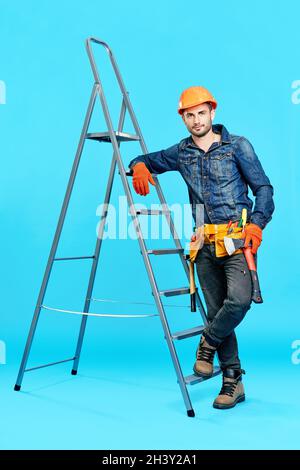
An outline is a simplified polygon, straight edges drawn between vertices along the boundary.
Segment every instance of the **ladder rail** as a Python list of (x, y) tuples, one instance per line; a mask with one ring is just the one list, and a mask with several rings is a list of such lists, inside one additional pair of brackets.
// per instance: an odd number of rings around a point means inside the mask
[[(180, 388), (187, 408), (188, 410), (192, 410), (192, 406), (186, 386), (181, 368), (172, 339), (170, 330), (159, 291), (148, 255), (146, 245), (143, 236), (126, 175), (118, 143), (113, 129), (113, 125), (102, 85), (95, 61), (90, 43), (95, 42), (104, 46), (109, 53), (109, 56), (116, 74), (126, 106), (134, 125), (136, 132), (140, 137), (140, 143), (144, 153), (148, 152), (136, 118), (128, 96), (128, 93), (126, 89), (116, 62), (114, 58), (111, 50), (105, 42), (94, 38), (89, 38), (86, 44), (94, 75), (95, 81), (97, 85), (100, 99), (105, 119), (110, 136), (123, 186), (126, 194), (130, 212), (137, 235), (139, 244), (157, 308), (160, 316), (166, 340), (168, 345)], [(76, 374), (78, 370), (74, 369), (71, 373)], [(76, 362), (80, 359), (76, 352), (77, 357)]]
[(35, 308), (34, 313), (24, 351), (19, 370), (15, 387), (16, 391), (20, 388), (23, 378), (34, 336), (39, 318), (41, 309), (51, 272), (54, 260), (61, 234), (74, 184), (80, 161), (85, 141), (85, 137), (88, 129), (95, 103), (97, 87), (94, 84), (89, 102), (75, 157), (68, 183), (61, 210), (56, 230), (54, 236), (44, 275)]
[[(96, 86), (100, 99), (105, 119), (107, 125), (114, 151), (113, 163), (116, 160), (123, 185), (127, 198), (129, 209), (138, 238), (138, 240), (143, 257), (146, 269), (156, 304), (161, 320), (166, 340), (168, 344), (171, 356), (178, 380), (187, 409), (192, 409), (192, 407), (189, 396), (187, 392), (183, 374), (171, 336), (170, 330), (154, 275), (149, 259), (145, 242), (142, 233), (140, 225), (126, 175), (118, 143), (113, 129), (113, 125), (102, 86), (99, 75)], [(98, 259), (104, 228), (104, 223), (102, 223), (102, 233), (97, 241), (87, 295), (84, 310), (84, 312), (88, 311), (97, 268), (98, 263)], [(77, 374), (78, 365), (87, 321), (87, 315), (82, 320), (74, 361), (72, 372), (73, 376)], [(124, 112), (121, 126), (122, 128), (125, 116)], [(111, 174), (113, 178), (114, 170)], [(123, 129), (118, 128), (119, 132)]]
[[(164, 213), (165, 217), (176, 246), (179, 249), (183, 249), (174, 224), (173, 218), (168, 213)], [(201, 315), (203, 321), (206, 326), (208, 322), (206, 313), (201, 299), (197, 288), (196, 293), (196, 302)], [(168, 206), (161, 188), (160, 184), (157, 184), (156, 187), (157, 193), (162, 206), (167, 208)], [(179, 255), (185, 272), (188, 279), (189, 279), (189, 267), (182, 251)]]
[[(95, 80), (95, 82), (101, 86), (101, 93), (104, 94), (92, 47), (92, 43), (98, 44), (104, 47), (108, 54), (113, 68), (127, 108), (133, 123), (136, 132), (140, 138), (140, 144), (144, 154), (149, 153), (139, 125), (129, 97), (129, 93), (127, 91), (115, 58), (111, 49), (106, 42), (94, 37), (89, 37), (86, 41), (86, 48)], [(173, 220), (168, 214), (164, 214), (166, 218), (173, 238), (177, 248), (182, 249), (182, 246), (175, 228)], [(207, 317), (199, 292), (196, 292), (196, 302), (202, 318), (205, 324), (208, 323)], [(155, 188), (157, 192), (160, 201), (163, 207), (168, 207), (167, 203), (165, 199), (159, 182), (156, 176), (153, 176), (154, 180), (156, 184)], [(189, 279), (189, 268), (183, 254), (180, 258), (188, 279)]]
[[(94, 253), (94, 258), (88, 284), (83, 311), (84, 313), (89, 311), (96, 273), (98, 265), (103, 238), (104, 230), (108, 212), (108, 207), (110, 200), (115, 172), (117, 162), (116, 155), (116, 150), (114, 146), (114, 149), (108, 180), (100, 221)], [(77, 373), (86, 326), (87, 322), (87, 316), (83, 315), (80, 327), (76, 350), (74, 357), (75, 357), (71, 374), (76, 375)], [(126, 107), (123, 99), (122, 103), (118, 126), (118, 131), (122, 131), (125, 119)], [(119, 151), (119, 143), (115, 140), (118, 149)], [(112, 128), (110, 131), (110, 136), (112, 133)]]

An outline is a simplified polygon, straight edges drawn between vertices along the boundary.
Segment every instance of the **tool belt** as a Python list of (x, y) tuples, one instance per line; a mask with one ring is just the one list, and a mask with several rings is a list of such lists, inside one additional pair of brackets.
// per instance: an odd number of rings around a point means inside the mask
[[(242, 227), (235, 227), (231, 228), (232, 232), (228, 233), (228, 224), (204, 224), (204, 244), (215, 244), (215, 251), (216, 257), (222, 257), (228, 255), (224, 245), (224, 237), (232, 238), (236, 239), (240, 239), (245, 237), (245, 235), (242, 231)], [(235, 254), (242, 253), (242, 249), (235, 250)]]
[[(205, 244), (215, 244), (215, 253), (216, 257), (222, 257), (228, 255), (224, 243), (224, 237), (239, 239), (244, 238), (245, 234), (243, 231), (243, 227), (234, 227), (235, 221), (229, 228), (229, 224), (205, 224), (196, 229), (195, 240), (190, 242), (189, 265), (190, 284), (191, 306), (191, 311), (196, 311), (196, 305), (195, 300), (196, 292), (196, 288), (194, 270), (194, 264), (198, 253)], [(238, 249), (233, 254), (243, 253), (242, 249)], [(246, 223), (245, 226), (250, 225)]]
[[(230, 227), (230, 233), (228, 233), (228, 224), (204, 224), (204, 225), (196, 229), (196, 239), (194, 242), (190, 242), (190, 254), (189, 258), (191, 262), (194, 262), (197, 256), (199, 250), (202, 248), (203, 244), (215, 244), (215, 251), (216, 257), (222, 257), (228, 255), (224, 245), (224, 236), (231, 238), (237, 239), (244, 238), (244, 233), (242, 233), (242, 227)], [(242, 253), (242, 249), (235, 250), (235, 254)]]

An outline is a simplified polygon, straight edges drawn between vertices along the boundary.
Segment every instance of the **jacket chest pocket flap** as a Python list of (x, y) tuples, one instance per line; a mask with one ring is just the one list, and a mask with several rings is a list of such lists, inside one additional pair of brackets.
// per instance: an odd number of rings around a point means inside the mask
[(227, 151), (229, 152), (218, 153), (220, 154), (211, 155), (210, 159), (212, 172), (216, 174), (219, 178), (222, 177), (229, 176), (232, 172), (233, 156), (233, 152)]
[(184, 174), (186, 176), (191, 175), (189, 176), (194, 176), (197, 174), (198, 162), (198, 158), (196, 155), (192, 154), (187, 154), (189, 155), (180, 156), (178, 159), (178, 164), (179, 168)]

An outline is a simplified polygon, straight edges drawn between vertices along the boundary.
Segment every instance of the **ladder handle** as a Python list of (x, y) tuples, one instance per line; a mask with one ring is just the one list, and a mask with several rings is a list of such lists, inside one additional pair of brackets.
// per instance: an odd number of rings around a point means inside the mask
[(86, 46), (90, 56), (92, 56), (94, 60), (94, 55), (93, 55), (91, 43), (93, 42), (99, 44), (103, 46), (112, 57), (113, 55), (112, 51), (107, 43), (98, 39), (94, 37), (88, 37), (86, 41)]
[(111, 49), (106, 42), (94, 37), (90, 37), (86, 39), (86, 48), (96, 84), (99, 90), (101, 102), (104, 98), (104, 94), (94, 55), (92, 48), (92, 43), (99, 44), (105, 48), (109, 56), (110, 61), (112, 66), (121, 91), (123, 96), (124, 101), (133, 123), (136, 133), (140, 138), (140, 144), (142, 148), (144, 154), (148, 153), (147, 147), (144, 140), (140, 127), (138, 123), (129, 98), (129, 93), (126, 88), (124, 83), (116, 61), (113, 54)]
[(107, 51), (108, 53), (111, 57), (112, 59), (112, 52), (110, 48), (107, 43), (98, 39), (93, 37), (89, 37), (86, 41), (86, 47), (91, 66), (95, 80), (96, 83), (100, 83), (100, 79), (97, 68), (92, 48), (92, 42), (102, 45)]
[[(116, 73), (118, 78), (119, 74), (120, 75), (118, 70), (116, 64), (112, 51), (107, 43), (101, 40), (94, 37), (89, 37), (86, 41), (86, 47), (89, 58), (93, 72), (96, 83), (100, 83), (100, 78), (98, 72), (94, 55), (92, 48), (92, 42), (103, 46), (109, 54), (111, 62)], [(125, 89), (123, 82), (122, 84)]]

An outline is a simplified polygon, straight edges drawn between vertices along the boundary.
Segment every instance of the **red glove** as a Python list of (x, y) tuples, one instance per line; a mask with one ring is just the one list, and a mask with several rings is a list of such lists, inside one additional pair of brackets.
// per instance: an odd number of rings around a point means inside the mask
[(137, 194), (143, 195), (146, 196), (149, 192), (149, 187), (148, 182), (149, 180), (152, 185), (156, 185), (151, 174), (146, 166), (144, 162), (140, 162), (133, 166), (133, 186)]
[(252, 247), (251, 251), (254, 255), (257, 251), (259, 246), (260, 246), (262, 239), (262, 229), (257, 225), (253, 223), (249, 223), (251, 224), (245, 226), (245, 241), (244, 245), (245, 247), (249, 246), (249, 243), (252, 242)]

